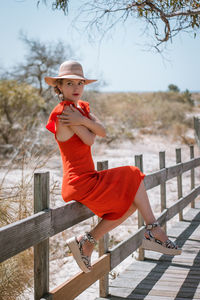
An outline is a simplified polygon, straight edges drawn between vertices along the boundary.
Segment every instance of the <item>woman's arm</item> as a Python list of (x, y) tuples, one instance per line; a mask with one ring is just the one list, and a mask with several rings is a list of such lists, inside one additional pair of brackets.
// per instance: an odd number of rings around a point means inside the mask
[(58, 140), (59, 141), (65, 141), (72, 137), (74, 133), (78, 135), (81, 140), (86, 144), (90, 146), (94, 143), (95, 138), (95, 134), (93, 133), (85, 127), (80, 125), (72, 126), (67, 125), (61, 120), (58, 119), (60, 118), (57, 118), (56, 123), (56, 137)]
[(78, 125), (71, 125), (70, 127), (76, 135), (78, 135), (81, 140), (86, 144), (90, 146), (94, 143), (96, 135), (85, 127), (86, 126)]
[(83, 120), (82, 125), (83, 125), (93, 132), (94, 133), (99, 136), (104, 137), (106, 136), (106, 131), (103, 125), (99, 119), (93, 114), (90, 113), (89, 115), (90, 119), (86, 117), (83, 118)]
[[(58, 116), (59, 120), (64, 124), (70, 126), (75, 126), (80, 125), (85, 127), (94, 133), (94, 134), (99, 136), (104, 137), (106, 136), (106, 132), (104, 127), (103, 125), (97, 117), (92, 114), (89, 114), (90, 119), (84, 116), (75, 108), (71, 105), (71, 106), (66, 107), (63, 112), (62, 115)], [(75, 127), (74, 130), (76, 130)]]

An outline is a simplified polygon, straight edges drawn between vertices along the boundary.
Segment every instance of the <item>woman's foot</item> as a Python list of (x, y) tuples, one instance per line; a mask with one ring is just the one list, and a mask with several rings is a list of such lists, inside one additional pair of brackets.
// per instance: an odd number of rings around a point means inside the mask
[(142, 247), (147, 250), (150, 250), (163, 253), (163, 254), (172, 255), (180, 255), (182, 251), (175, 243), (168, 239), (167, 235), (165, 233), (161, 228), (159, 224), (157, 222), (155, 223), (146, 225), (146, 229), (143, 240)]
[[(154, 227), (151, 230), (151, 232), (155, 239), (157, 239), (161, 241), (162, 242), (166, 242), (168, 238), (168, 237), (159, 225)], [(145, 235), (146, 236), (148, 237), (148, 230), (146, 230)]]
[(95, 239), (92, 237), (90, 233), (86, 233), (86, 234), (78, 238), (76, 238), (74, 237), (67, 241), (68, 246), (72, 253), (77, 263), (83, 272), (87, 273), (91, 271), (91, 255), (94, 248), (94, 246), (96, 243)]
[[(88, 240), (86, 240), (82, 245), (82, 250), (83, 254), (87, 256), (91, 256), (95, 245)], [(85, 236), (81, 236), (77, 238), (77, 241), (80, 242), (84, 237)]]

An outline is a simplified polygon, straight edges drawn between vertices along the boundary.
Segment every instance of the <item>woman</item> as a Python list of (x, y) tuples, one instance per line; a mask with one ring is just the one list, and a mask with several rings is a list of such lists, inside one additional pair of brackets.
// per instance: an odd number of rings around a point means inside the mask
[(90, 80), (84, 77), (82, 66), (78, 62), (72, 61), (67, 61), (60, 65), (59, 76), (53, 77), (44, 77), (47, 84), (53, 86), (61, 101), (54, 109), (49, 118), (46, 128), (55, 134), (55, 138), (59, 146), (63, 164), (63, 172), (62, 195), (65, 202), (75, 200), (85, 205), (89, 208), (97, 215), (102, 218), (99, 224), (92, 230), (78, 237), (74, 237), (68, 241), (68, 245), (77, 263), (84, 272), (89, 272), (91, 269), (91, 255), (94, 248), (94, 244), (106, 233), (113, 229), (125, 220), (138, 209), (142, 215), (147, 225), (143, 242), (143, 247), (147, 249), (157, 251), (165, 254), (174, 255), (181, 254), (181, 250), (171, 241), (168, 238), (157, 222), (151, 208), (143, 181), (145, 175), (136, 166), (126, 166), (100, 171), (95, 170), (91, 154), (91, 147), (94, 142), (96, 136), (105, 137), (106, 133), (104, 126), (96, 116), (90, 112), (89, 103), (81, 100), (82, 95), (85, 85), (97, 81), (95, 80)]

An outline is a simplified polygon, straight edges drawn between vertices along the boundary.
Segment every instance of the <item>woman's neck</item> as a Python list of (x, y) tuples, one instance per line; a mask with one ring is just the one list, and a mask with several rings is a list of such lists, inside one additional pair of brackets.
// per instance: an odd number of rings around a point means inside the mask
[(78, 104), (78, 100), (77, 100), (63, 99), (65, 100), (63, 101), (68, 101), (73, 102), (76, 107)]

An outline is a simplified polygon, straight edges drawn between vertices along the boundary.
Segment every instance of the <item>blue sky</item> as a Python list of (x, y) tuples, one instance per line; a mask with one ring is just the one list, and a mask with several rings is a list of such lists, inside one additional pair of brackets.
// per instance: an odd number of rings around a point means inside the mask
[[(164, 54), (165, 59), (159, 54), (154, 51), (144, 51), (144, 45), (150, 43), (150, 39), (142, 34), (144, 23), (134, 20), (128, 21), (124, 26), (118, 25), (114, 31), (106, 36), (100, 45), (97, 41), (99, 36), (96, 35), (96, 42), (90, 42), (87, 34), (75, 29), (72, 20), (77, 16), (76, 5), (82, 1), (70, 1), (76, 4), (70, 5), (69, 16), (65, 16), (62, 11), (52, 11), (50, 7), (46, 7), (42, 4), (37, 8), (37, 0), (9, 0), (0, 2), (0, 34), (1, 38), (0, 57), (0, 65), (7, 68), (23, 60), (26, 53), (26, 48), (19, 39), (19, 34), (20, 30), (27, 34), (29, 38), (38, 38), (42, 41), (50, 41), (61, 40), (75, 49), (76, 53), (72, 59), (76, 59), (80, 61), (84, 68), (85, 75), (89, 75), (91, 78), (102, 77), (108, 84), (101, 90), (108, 91), (165, 91), (170, 83), (176, 84), (183, 92), (186, 88), (192, 91), (200, 91), (200, 35), (194, 39), (192, 34), (183, 33), (175, 38), (172, 44), (168, 44), (167, 50)], [(77, 21), (76, 26), (82, 27), (82, 24)]]

